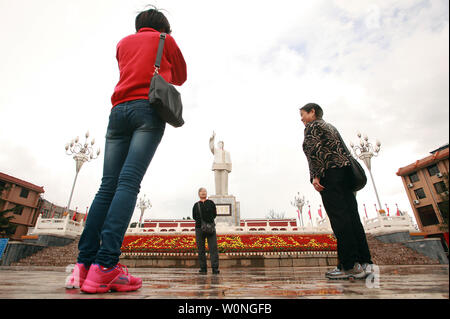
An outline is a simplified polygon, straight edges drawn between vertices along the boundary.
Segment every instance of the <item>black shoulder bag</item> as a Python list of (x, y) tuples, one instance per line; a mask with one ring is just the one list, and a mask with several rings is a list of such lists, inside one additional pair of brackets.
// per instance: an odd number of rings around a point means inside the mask
[(208, 235), (206, 236), (214, 234), (215, 230), (215, 225), (214, 223), (210, 223), (203, 220), (201, 207), (200, 202), (198, 202), (198, 206), (200, 214), (201, 228), (203, 234)]
[(338, 131), (337, 134), (344, 148), (344, 149), (347, 153), (351, 165), (352, 177), (351, 188), (353, 192), (356, 192), (364, 188), (367, 182), (367, 178), (365, 172), (363, 168), (360, 164), (351, 154), (342, 138), (339, 133)]
[(182, 115), (183, 108), (180, 93), (176, 90), (174, 86), (165, 81), (163, 77), (159, 74), (159, 70), (164, 48), (164, 42), (166, 37), (166, 33), (161, 33), (158, 48), (157, 55), (154, 67), (155, 67), (154, 73), (151, 81), (149, 95), (149, 103), (157, 112), (162, 119), (174, 127), (181, 127), (184, 123)]

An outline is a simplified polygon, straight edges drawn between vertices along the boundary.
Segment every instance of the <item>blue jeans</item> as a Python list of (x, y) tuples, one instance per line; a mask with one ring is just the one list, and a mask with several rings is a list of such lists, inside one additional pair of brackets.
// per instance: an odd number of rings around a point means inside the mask
[(121, 253), (120, 249), (136, 204), (141, 182), (161, 140), (165, 129), (165, 123), (149, 105), (148, 100), (133, 100), (116, 105), (111, 111), (106, 136), (103, 175), (100, 188), (95, 197), (89, 210), (85, 226), (78, 245), (79, 253), (77, 262), (87, 265), (94, 263), (107, 267), (112, 267), (117, 264)]

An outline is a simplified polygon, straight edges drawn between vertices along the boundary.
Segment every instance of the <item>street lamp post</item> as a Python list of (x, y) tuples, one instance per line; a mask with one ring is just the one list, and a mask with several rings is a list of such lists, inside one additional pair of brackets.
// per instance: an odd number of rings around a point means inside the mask
[(361, 133), (358, 132), (357, 135), (360, 140), (359, 145), (356, 145), (352, 142), (349, 143), (353, 151), (355, 159), (356, 157), (363, 161), (367, 168), (368, 168), (374, 189), (378, 204), (380, 208), (382, 207), (371, 170), (371, 158), (378, 155), (381, 147), (381, 143), (377, 140), (375, 146), (368, 141), (368, 135), (361, 136)]
[(298, 191), (298, 196), (296, 196), (295, 195), (293, 203), (291, 200), (291, 205), (298, 208), (300, 224), (302, 228), (304, 227), (302, 217), (302, 209), (304, 205), (309, 203), (309, 201), (306, 201), (304, 195), (301, 199), (300, 194)]
[(78, 136), (69, 143), (65, 144), (66, 155), (73, 155), (73, 159), (75, 160), (76, 164), (76, 172), (70, 195), (67, 206), (67, 214), (70, 210), (70, 206), (73, 194), (74, 189), (79, 172), (83, 164), (97, 158), (100, 153), (100, 147), (95, 154), (92, 147), (94, 144), (96, 139), (92, 139), (90, 143), (88, 143), (89, 131), (85, 135), (85, 143), (83, 144), (79, 143), (79, 138)]
[(146, 199), (146, 195), (144, 194), (139, 200), (136, 207), (140, 209), (141, 211), (141, 213), (139, 221), (139, 227), (141, 227), (142, 220), (145, 210), (152, 207), (151, 203), (149, 199)]

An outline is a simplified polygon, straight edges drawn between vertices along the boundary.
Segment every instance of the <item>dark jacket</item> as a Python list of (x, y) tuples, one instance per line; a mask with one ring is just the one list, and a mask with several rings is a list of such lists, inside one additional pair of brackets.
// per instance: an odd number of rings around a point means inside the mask
[(211, 223), (213, 223), (217, 215), (216, 207), (215, 203), (211, 200), (208, 199), (204, 202), (199, 201), (195, 203), (192, 210), (192, 214), (193, 218), (196, 222), (196, 228), (201, 228), (201, 224), (199, 206), (200, 205), (202, 217), (203, 217), (203, 221)]
[(332, 168), (339, 168), (351, 165), (349, 158), (349, 154), (346, 152), (341, 140), (339, 133), (335, 127), (321, 119), (319, 119), (307, 124), (304, 131), (303, 149), (308, 161), (310, 174), (310, 182), (316, 177), (323, 178), (326, 170)]

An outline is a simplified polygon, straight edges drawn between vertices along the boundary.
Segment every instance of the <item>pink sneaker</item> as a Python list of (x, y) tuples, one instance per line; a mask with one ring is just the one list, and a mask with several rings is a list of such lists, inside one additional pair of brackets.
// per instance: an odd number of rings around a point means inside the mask
[(142, 279), (129, 275), (127, 267), (118, 263), (117, 265), (111, 268), (106, 268), (96, 264), (91, 265), (87, 276), (81, 288), (81, 292), (92, 293), (105, 293), (111, 290), (113, 291), (124, 292), (134, 291), (138, 289), (142, 286)]
[(83, 284), (85, 279), (86, 279), (89, 269), (88, 267), (81, 263), (77, 263), (74, 267), (72, 273), (68, 278), (65, 285), (65, 288), (70, 289), (76, 289), (80, 288)]

